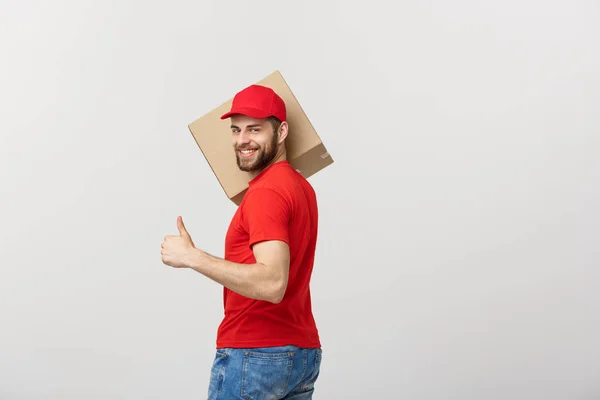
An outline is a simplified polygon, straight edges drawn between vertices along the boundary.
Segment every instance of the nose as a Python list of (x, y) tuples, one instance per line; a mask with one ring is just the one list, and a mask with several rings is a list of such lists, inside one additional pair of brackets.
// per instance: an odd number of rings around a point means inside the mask
[(244, 145), (250, 143), (250, 137), (246, 132), (242, 131), (237, 136), (237, 144), (240, 145)]

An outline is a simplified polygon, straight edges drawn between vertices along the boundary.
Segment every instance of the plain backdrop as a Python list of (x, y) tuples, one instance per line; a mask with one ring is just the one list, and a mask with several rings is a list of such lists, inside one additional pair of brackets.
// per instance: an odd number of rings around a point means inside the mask
[(282, 72), (336, 162), (310, 179), (318, 194), (321, 214), (319, 243), (312, 286), (314, 309), (323, 344), (323, 364), (314, 399), (509, 400), (600, 400), (600, 4), (596, 1), (335, 1), (68, 1), (1, 1), (0, 18), (0, 396), (1, 400), (110, 399), (205, 399), (218, 325), (223, 315), (221, 287), (198, 273), (163, 266), (159, 249), (164, 236), (177, 233), (176, 218), (180, 214), (198, 247), (222, 257), (225, 233), (236, 206), (226, 198), (186, 125), (276, 69)]

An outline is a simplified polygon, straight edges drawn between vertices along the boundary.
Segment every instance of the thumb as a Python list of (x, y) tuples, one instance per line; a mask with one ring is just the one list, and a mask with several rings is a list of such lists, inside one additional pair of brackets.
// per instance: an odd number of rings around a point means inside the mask
[(177, 219), (177, 224), (180, 235), (182, 235), (189, 236), (189, 235), (186, 229), (181, 216), (180, 215)]

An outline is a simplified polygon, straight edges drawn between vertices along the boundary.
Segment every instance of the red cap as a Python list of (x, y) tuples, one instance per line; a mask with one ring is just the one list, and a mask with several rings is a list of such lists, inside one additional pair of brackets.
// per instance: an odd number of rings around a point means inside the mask
[(266, 118), (273, 116), (277, 117), (281, 121), (286, 121), (286, 105), (280, 96), (276, 94), (273, 89), (263, 86), (254, 84), (244, 89), (235, 95), (232, 104), (231, 110), (227, 113), (221, 116), (221, 119), (225, 119), (235, 114), (240, 114), (259, 119)]

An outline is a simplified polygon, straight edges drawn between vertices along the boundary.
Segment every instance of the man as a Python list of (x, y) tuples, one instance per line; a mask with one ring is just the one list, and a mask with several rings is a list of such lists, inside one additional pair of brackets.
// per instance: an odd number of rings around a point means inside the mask
[(218, 329), (216, 354), (210, 376), (209, 399), (279, 399), (300, 400), (311, 399), (320, 369), (322, 353), (318, 331), (312, 313), (310, 286), (318, 229), (318, 211), (315, 193), (308, 181), (288, 164), (285, 141), (288, 134), (285, 103), (272, 89), (258, 85), (251, 85), (234, 96), (231, 110), (220, 118), (231, 120), (232, 141), (238, 167), (252, 175), (249, 187), (230, 224), (225, 241), (225, 258), (221, 259), (196, 248), (180, 217), (176, 218), (180, 235), (166, 237), (162, 245), (162, 259), (165, 264), (178, 268), (190, 268), (223, 285), (225, 315)]

